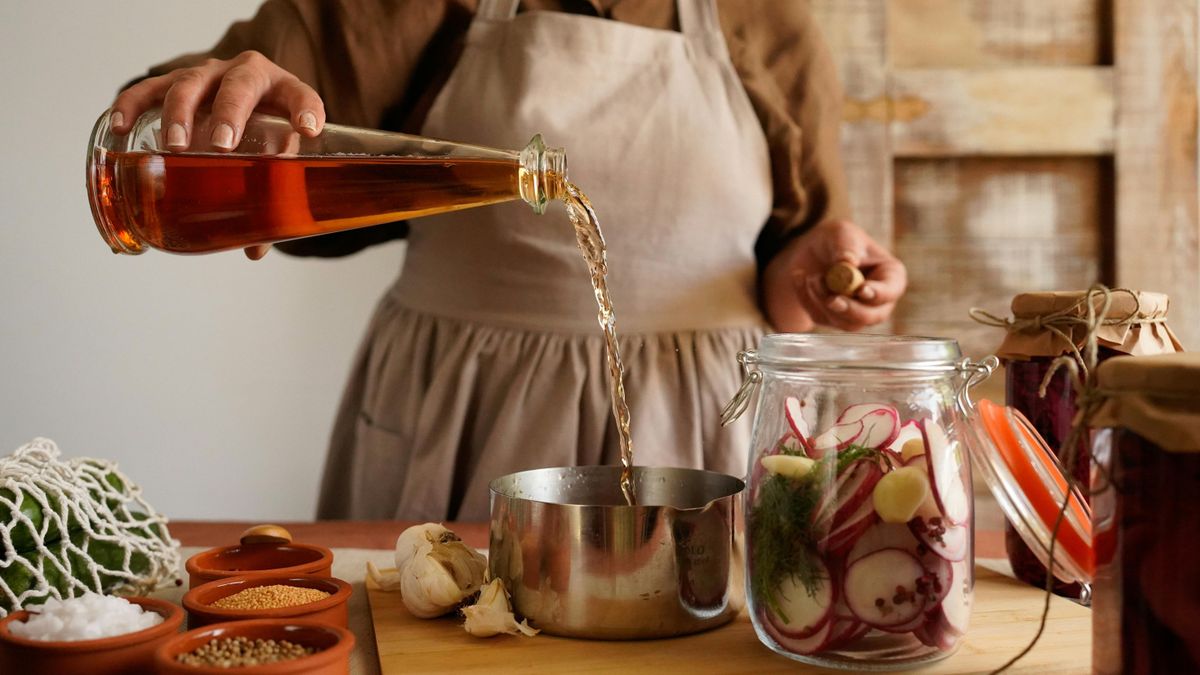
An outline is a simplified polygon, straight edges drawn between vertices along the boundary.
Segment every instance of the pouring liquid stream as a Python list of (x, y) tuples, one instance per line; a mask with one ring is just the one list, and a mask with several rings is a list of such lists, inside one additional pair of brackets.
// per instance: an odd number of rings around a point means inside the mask
[(626, 400), (623, 380), (624, 370), (615, 328), (615, 316), (607, 284), (606, 247), (596, 215), (586, 195), (574, 184), (566, 182), (563, 198), (567, 208), (567, 212), (576, 234), (578, 245), (588, 266), (592, 286), (598, 309), (598, 321), (605, 338), (613, 414), (618, 430), (622, 470), (620, 478), (620, 487), (627, 505), (636, 505), (631, 479), (633, 450), (630, 431), (630, 413)]

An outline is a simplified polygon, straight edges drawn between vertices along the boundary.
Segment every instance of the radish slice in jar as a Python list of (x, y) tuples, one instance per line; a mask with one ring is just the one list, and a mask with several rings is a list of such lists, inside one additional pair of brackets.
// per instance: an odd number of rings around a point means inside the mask
[(909, 522), (909, 526), (912, 531), (931, 552), (948, 561), (955, 562), (963, 560), (967, 552), (969, 537), (968, 527), (949, 524), (936, 517), (927, 519), (919, 516)]
[(803, 410), (803, 403), (798, 397), (787, 397), (785, 400), (785, 417), (794, 434), (807, 454), (811, 454), (811, 431), (809, 425), (804, 419), (802, 414)]
[(847, 645), (860, 637), (870, 630), (870, 627), (860, 622), (856, 619), (844, 620), (835, 620), (831, 622), (832, 626), (829, 638), (823, 649), (827, 651)]
[(898, 415), (894, 408), (888, 407), (876, 410), (863, 417), (860, 421), (863, 425), (863, 431), (855, 443), (861, 446), (878, 449), (885, 447), (896, 438), (900, 427)]
[(792, 653), (806, 655), (822, 651), (829, 642), (834, 622), (828, 621), (816, 632), (807, 638), (798, 638), (792, 637), (780, 631), (778, 627), (768, 618), (760, 623), (770, 637), (784, 650)]
[(843, 592), (848, 606), (862, 622), (884, 629), (908, 624), (921, 615), (925, 605), (923, 597), (916, 593), (917, 580), (925, 574), (925, 570), (911, 553), (897, 549), (884, 549), (863, 557), (848, 566), (843, 584)]
[(921, 563), (926, 570), (926, 575), (917, 583), (918, 591), (926, 597), (926, 606), (932, 608), (945, 599), (958, 579), (954, 573), (955, 566), (962, 565), (962, 562), (953, 563), (932, 553), (926, 549), (923, 555), (918, 556)]
[(969, 593), (970, 580), (966, 561), (952, 563), (953, 581), (947, 594), (940, 604), (941, 619), (946, 629), (956, 635), (962, 635), (966, 633), (969, 623), (971, 608)]
[(776, 595), (779, 611), (768, 606), (767, 618), (782, 635), (795, 639), (809, 638), (828, 624), (834, 603), (835, 586), (829, 579), (828, 568), (818, 559), (814, 559), (815, 566), (814, 577), (820, 580), (814, 594), (810, 595), (808, 589), (793, 576), (788, 576), (780, 582)]
[(918, 551), (920, 544), (906, 524), (898, 524), (878, 522), (874, 524), (861, 535), (855, 542), (846, 557), (847, 564), (852, 563), (865, 556), (884, 549), (897, 549), (905, 551), (919, 557)]
[(857, 441), (863, 432), (864, 426), (861, 420), (842, 424), (837, 424), (821, 434), (812, 439), (812, 450), (814, 457), (822, 457), (829, 452), (840, 451)]
[(888, 449), (896, 455), (900, 456), (905, 465), (914, 457), (924, 455), (926, 451), (924, 439), (917, 421), (909, 421), (902, 425), (895, 439), (889, 444)]
[(940, 426), (932, 420), (927, 419), (920, 425), (927, 450), (926, 456), (931, 485), (935, 500), (945, 518), (955, 525), (963, 525), (967, 523), (970, 515), (970, 497), (962, 477), (965, 460), (960, 446), (956, 443), (952, 444)]
[(869, 502), (876, 484), (883, 475), (882, 469), (874, 461), (858, 460), (842, 470), (832, 487), (823, 493), (814, 514), (814, 523), (833, 517), (834, 526), (843, 523), (854, 514), (859, 512), (864, 502)]

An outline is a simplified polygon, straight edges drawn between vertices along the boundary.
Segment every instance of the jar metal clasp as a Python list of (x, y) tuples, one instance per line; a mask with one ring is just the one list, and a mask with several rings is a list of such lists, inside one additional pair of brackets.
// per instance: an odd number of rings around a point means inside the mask
[(957, 394), (958, 404), (964, 413), (969, 415), (974, 412), (975, 405), (970, 396), (970, 390), (988, 379), (994, 371), (1000, 364), (999, 359), (993, 354), (977, 362), (967, 358), (961, 361), (956, 369), (963, 378), (962, 383)]
[(744, 350), (739, 353), (737, 359), (746, 374), (742, 384), (729, 402), (723, 409), (721, 415), (721, 426), (728, 426), (742, 416), (749, 407), (756, 390), (762, 381), (762, 373), (757, 369), (758, 357), (756, 350)]

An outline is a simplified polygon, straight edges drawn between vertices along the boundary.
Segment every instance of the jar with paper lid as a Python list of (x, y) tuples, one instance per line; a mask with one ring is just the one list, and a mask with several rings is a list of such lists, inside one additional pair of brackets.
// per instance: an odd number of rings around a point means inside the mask
[[(728, 422), (756, 403), (747, 484), (745, 518), (748, 608), (759, 640), (773, 651), (806, 663), (858, 671), (915, 667), (947, 657), (955, 651), (968, 631), (973, 597), (974, 565), (972, 466), (980, 469), (1006, 513), (1020, 520), (1033, 546), (1046, 553), (1066, 483), (1053, 455), (1018, 412), (986, 401), (971, 403), (970, 388), (987, 377), (998, 361), (969, 362), (952, 339), (901, 336), (804, 334), (765, 336), (757, 349), (740, 355), (747, 379), (724, 414)], [(1056, 569), (1065, 576), (1090, 577), (1090, 514), (1076, 491), (1055, 554)]]
[(1096, 534), (1096, 575), (1093, 598), (1093, 673), (1200, 673), (1200, 504), (1196, 499), (1200, 489), (1200, 354), (1178, 354), (1137, 358), (1114, 358), (1098, 367), (1095, 382), (1099, 404), (1089, 422), (1096, 431), (1092, 450), (1098, 465), (1092, 492)]
[[(984, 323), (1004, 327), (1007, 332), (996, 354), (1005, 365), (1006, 403), (1024, 415), (1055, 453), (1061, 453), (1076, 414), (1076, 397), (1064, 370), (1043, 384), (1055, 358), (1082, 349), (1087, 331), (1089, 313), (1103, 312), (1108, 302), (1106, 317), (1097, 330), (1098, 362), (1119, 355), (1148, 355), (1181, 351), (1179, 343), (1166, 322), (1169, 300), (1165, 294), (1118, 289), (1106, 294), (1094, 291), (1069, 291), (1023, 293), (1012, 298), (1010, 318), (1002, 319), (974, 310), (975, 318)], [(1046, 570), (1012, 523), (1005, 522), (1005, 548), (1015, 575), (1023, 581), (1039, 587), (1045, 586)], [(1072, 473), (1079, 484), (1087, 486), (1090, 474), (1090, 459), (1083, 439), (1077, 451)], [(1088, 591), (1080, 585), (1059, 580), (1054, 587), (1055, 593), (1087, 603)]]

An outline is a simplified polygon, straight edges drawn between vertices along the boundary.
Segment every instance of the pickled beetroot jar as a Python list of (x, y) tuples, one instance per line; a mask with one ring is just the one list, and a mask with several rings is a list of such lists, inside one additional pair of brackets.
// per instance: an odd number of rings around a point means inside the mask
[(1093, 673), (1200, 673), (1200, 481), (1200, 354), (1173, 354), (1140, 358), (1115, 358), (1099, 367), (1096, 384), (1104, 400), (1091, 425), (1106, 429), (1096, 434), (1094, 452), (1104, 471), (1097, 471), (1093, 497), (1096, 535), (1096, 575), (1093, 588)]
[[(990, 373), (997, 360), (974, 363), (964, 360), (955, 340), (937, 338), (808, 334), (765, 336), (757, 349), (740, 355), (748, 376), (727, 417), (747, 408), (758, 387), (746, 496), (745, 533), (748, 608), (759, 640), (774, 652), (815, 665), (860, 671), (912, 667), (945, 658), (957, 649), (969, 629), (974, 579), (972, 462), (979, 466), (1007, 513), (1035, 515), (1028, 530), (1034, 542), (1048, 542), (1045, 525), (1038, 540), (1038, 514), (1055, 515), (1054, 495), (1043, 488), (1040, 503), (1027, 500), (1037, 489), (1019, 487), (1045, 473), (1033, 469), (1034, 460), (1053, 466), (1053, 455), (1028, 440), (1032, 432), (1018, 424), (1019, 413), (985, 401), (974, 407), (966, 392)], [(1066, 526), (1071, 545), (1057, 550), (1085, 558), (1080, 551), (1090, 545), (1090, 519), (1076, 498)]]
[[(1074, 348), (1082, 348), (1088, 314), (1089, 293), (1083, 291), (1026, 293), (1015, 296), (1011, 306), (1013, 317), (1003, 324), (1009, 331), (997, 353), (1006, 367), (1005, 373), (1007, 405), (1021, 412), (1060, 459), (1065, 451), (1064, 445), (1077, 411), (1075, 395), (1064, 370), (1046, 382), (1045, 396), (1039, 392), (1053, 360)], [(1122, 354), (1156, 354), (1180, 351), (1178, 342), (1165, 323), (1169, 302), (1167, 296), (1154, 293), (1119, 290), (1112, 293), (1107, 323), (1098, 329), (1098, 361)], [(1046, 569), (1011, 522), (1005, 522), (1006, 551), (1015, 575), (1029, 584), (1044, 588), (1046, 581)], [(1071, 471), (1079, 485), (1089, 484), (1091, 470), (1086, 440), (1082, 439)], [(1059, 595), (1087, 602), (1089, 591), (1078, 583), (1056, 578), (1054, 590)], [(1091, 294), (1090, 301), (1098, 312), (1104, 299), (1101, 294)]]

